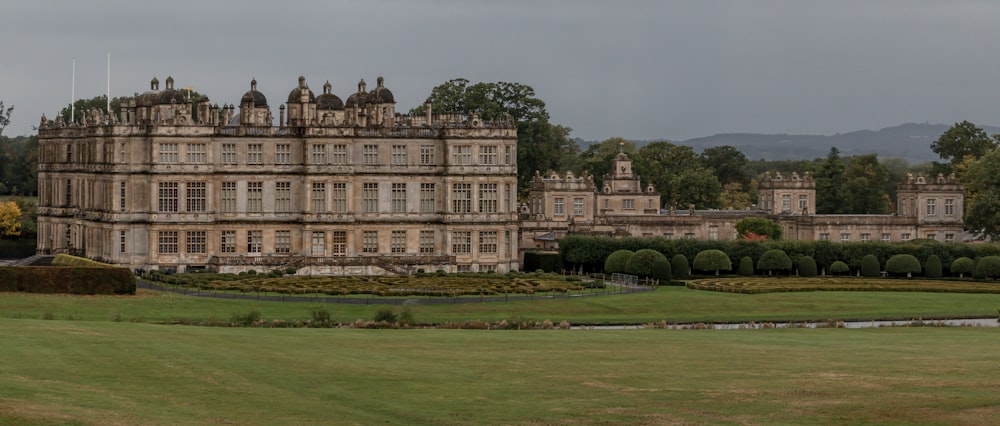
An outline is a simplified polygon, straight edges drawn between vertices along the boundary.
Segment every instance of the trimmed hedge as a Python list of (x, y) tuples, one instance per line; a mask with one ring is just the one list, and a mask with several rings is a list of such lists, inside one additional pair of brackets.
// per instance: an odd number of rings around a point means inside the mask
[(914, 256), (906, 254), (899, 254), (891, 257), (886, 263), (886, 272), (894, 274), (905, 274), (909, 277), (913, 274), (918, 274), (922, 271), (919, 261)]
[(652, 277), (658, 280), (663, 285), (668, 285), (672, 280), (672, 270), (670, 261), (663, 257), (654, 261), (652, 268)]
[(738, 275), (743, 276), (752, 276), (754, 273), (754, 264), (752, 259), (748, 256), (743, 256), (740, 261), (738, 268)]
[(926, 264), (925, 262), (924, 272), (927, 277), (934, 278), (939, 278), (943, 276), (943, 268), (942, 263), (940, 259), (937, 255), (932, 255), (927, 258)]
[(136, 294), (136, 280), (134, 275), (129, 269), (113, 267), (60, 267), (56, 266), (38, 267), (26, 266), (24, 267), (0, 267), (0, 291), (11, 292), (44, 293), (91, 294)]
[(605, 261), (604, 266), (604, 272), (609, 274), (618, 273), (625, 273), (627, 261), (634, 255), (634, 251), (622, 249), (610, 254)]
[(975, 260), (965, 257), (960, 257), (952, 262), (950, 269), (950, 273), (953, 275), (958, 273), (960, 278), (964, 278), (965, 274), (973, 274), (975, 270)]
[(690, 267), (688, 260), (686, 256), (682, 254), (675, 254), (671, 259), (671, 269), (674, 277), (681, 279), (685, 279), (690, 278)]
[(981, 259), (980, 258), (976, 264), (975, 273), (976, 276), (995, 279), (1000, 276), (1000, 256), (986, 256)]
[(818, 271), (816, 261), (810, 256), (803, 256), (799, 258), (798, 265), (799, 276), (804, 277), (813, 277), (817, 276)]
[(732, 263), (726, 253), (720, 250), (705, 250), (696, 254), (693, 264), (694, 269), (704, 272), (712, 272), (716, 275), (719, 275), (720, 271), (728, 271), (732, 269)]
[(780, 270), (788, 271), (792, 269), (792, 260), (783, 250), (777, 249), (772, 249), (765, 252), (759, 259), (757, 263), (757, 269), (768, 272), (768, 275), (772, 275), (774, 270), (782, 271)]
[(636, 252), (627, 259), (625, 266), (625, 273), (634, 275), (645, 276), (653, 276), (653, 264), (658, 260), (666, 261), (666, 257), (662, 254), (654, 250), (648, 249), (644, 249)]
[(881, 266), (878, 258), (873, 255), (869, 254), (864, 256), (861, 260), (860, 267), (860, 275), (863, 277), (869, 277), (867, 278), (877, 277), (881, 276)]
[(562, 259), (558, 253), (550, 252), (533, 252), (529, 251), (524, 253), (524, 264), (521, 270), (528, 271), (535, 271), (539, 269), (545, 272), (560, 272), (562, 269)]
[[(950, 268), (953, 261), (962, 257), (973, 259), (1000, 254), (1000, 243), (965, 244), (961, 243), (943, 243), (931, 240), (921, 239), (904, 242), (885, 242), (877, 241), (844, 243), (828, 241), (768, 240), (764, 241), (724, 240), (668, 239), (660, 237), (632, 237), (618, 238), (598, 235), (570, 234), (559, 241), (559, 249), (566, 269), (575, 268), (590, 272), (600, 272), (608, 255), (617, 250), (624, 249), (635, 251), (647, 248), (657, 250), (670, 258), (681, 253), (690, 260), (701, 250), (716, 249), (724, 251), (731, 259), (738, 260), (745, 256), (757, 259), (766, 251), (772, 249), (782, 249), (791, 259), (797, 259), (801, 256), (811, 256), (820, 265), (829, 265), (836, 261), (843, 261), (853, 270), (858, 270), (863, 256), (869, 254), (876, 256), (882, 265), (894, 254), (911, 254), (924, 264), (930, 255), (938, 255), (944, 268)], [(680, 277), (676, 265), (672, 265), (676, 276)]]

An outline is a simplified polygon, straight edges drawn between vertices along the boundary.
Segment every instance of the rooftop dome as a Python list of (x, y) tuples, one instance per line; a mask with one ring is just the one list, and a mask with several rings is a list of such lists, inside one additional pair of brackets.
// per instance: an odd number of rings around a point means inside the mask
[(166, 80), (166, 89), (158, 94), (156, 101), (156, 104), (170, 104), (174, 103), (179, 104), (183, 104), (188, 102), (187, 96), (186, 96), (181, 92), (174, 89), (174, 81), (172, 77), (168, 76)]
[(324, 85), (323, 90), (323, 94), (316, 98), (317, 109), (322, 110), (340, 110), (344, 108), (344, 104), (342, 100), (332, 93), (332, 85), (327, 81)]
[(241, 100), (241, 104), (251, 102), (253, 107), (267, 107), (267, 101), (265, 96), (261, 92), (257, 91), (256, 87), (257, 81), (254, 79), (252, 79), (251, 84), (251, 90), (247, 92), (242, 96)]
[(391, 91), (384, 86), (384, 79), (381, 75), (377, 79), (377, 86), (372, 92), (372, 101), (379, 103), (395, 103), (393, 95)]
[(308, 87), (305, 83), (305, 79), (304, 76), (300, 76), (298, 80), (299, 82), (298, 86), (292, 90), (289, 94), (287, 101), (289, 103), (301, 103), (301, 91), (304, 89), (308, 91), (308, 102), (314, 102), (316, 98), (314, 94)]
[(358, 91), (348, 97), (345, 106), (348, 107), (356, 107), (360, 105), (368, 103), (370, 101), (370, 97), (366, 90), (366, 84), (363, 78), (358, 84)]

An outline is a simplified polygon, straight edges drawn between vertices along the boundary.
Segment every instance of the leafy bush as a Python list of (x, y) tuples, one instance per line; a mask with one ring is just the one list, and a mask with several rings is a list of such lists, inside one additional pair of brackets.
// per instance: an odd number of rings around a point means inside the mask
[(635, 253), (630, 250), (618, 250), (609, 255), (605, 261), (604, 270), (605, 273), (624, 273), (627, 261)]
[(658, 280), (662, 286), (663, 285), (669, 284), (672, 280), (671, 262), (664, 257), (655, 260), (652, 266), (652, 277)]
[(925, 263), (924, 271), (926, 276), (932, 278), (939, 278), (943, 276), (943, 269), (941, 260), (939, 256), (935, 255), (930, 255), (927, 259)]
[(743, 219), (736, 223), (735, 227), (738, 233), (740, 239), (750, 240), (762, 236), (772, 240), (780, 240), (782, 235), (781, 226), (774, 222), (768, 219), (759, 217), (749, 217)]
[(262, 321), (262, 314), (256, 310), (252, 310), (244, 314), (233, 313), (230, 322), (231, 326), (237, 326), (248, 327), (252, 326), (257, 325), (258, 322)]
[(714, 272), (717, 276), (721, 270), (729, 271), (732, 267), (731, 262), (727, 255), (722, 250), (703, 250), (696, 255), (693, 263), (694, 269), (705, 272)]
[(861, 276), (866, 277), (879, 277), (881, 274), (881, 268), (880, 264), (878, 260), (874, 255), (869, 254), (862, 257), (860, 267), (860, 272)]
[(386, 306), (380, 306), (375, 312), (373, 318), (374, 321), (379, 322), (394, 323), (398, 321), (398, 316), (394, 310), (390, 307)]
[(838, 275), (848, 273), (850, 269), (848, 265), (844, 262), (840, 261), (836, 261), (831, 264), (830, 269), (830, 273), (834, 275)]
[(82, 266), (78, 267), (42, 266), (25, 266), (23, 267), (0, 267), (0, 291), (38, 293), (98, 294), (136, 294), (136, 276), (127, 268)]
[(806, 277), (814, 277), (818, 274), (816, 261), (810, 256), (801, 256), (798, 263), (799, 276)]
[(738, 274), (741, 276), (752, 276), (754, 272), (754, 267), (752, 259), (748, 255), (741, 258), (738, 268)]
[(975, 261), (967, 257), (961, 257), (954, 260), (951, 265), (950, 269), (950, 273), (953, 274), (958, 273), (960, 278), (964, 278), (964, 274), (972, 274), (975, 270)]
[(682, 254), (677, 254), (672, 257), (671, 262), (671, 270), (674, 277), (681, 279), (685, 279), (690, 278), (690, 268), (687, 257)]
[(325, 307), (321, 306), (311, 311), (311, 316), (313, 323), (317, 326), (330, 326), (332, 323), (332, 318), (330, 312)]
[(792, 260), (783, 250), (777, 249), (772, 249), (765, 252), (760, 258), (757, 263), (757, 269), (768, 272), (770, 276), (774, 270), (779, 270), (789, 271), (792, 267)]
[(990, 278), (995, 279), (1000, 276), (1000, 256), (987, 256), (980, 259), (976, 264), (975, 275), (985, 278)]
[(919, 274), (921, 271), (921, 267), (919, 262), (915, 256), (908, 254), (896, 254), (889, 258), (886, 263), (886, 271), (895, 274), (905, 274), (910, 278), (914, 273)]
[(667, 261), (666, 257), (661, 253), (655, 250), (649, 249), (643, 249), (636, 252), (627, 259), (625, 266), (625, 273), (647, 277), (653, 275), (653, 263), (661, 259)]

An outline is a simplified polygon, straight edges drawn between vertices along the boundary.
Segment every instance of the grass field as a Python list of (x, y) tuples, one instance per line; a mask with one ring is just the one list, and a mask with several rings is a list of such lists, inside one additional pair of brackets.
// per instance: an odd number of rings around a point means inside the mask
[(240, 329), (56, 320), (0, 319), (0, 424), (243, 424), (622, 424), (993, 424), (1000, 415), (1000, 339), (995, 328), (925, 328), (720, 331), (619, 330), (523, 331), (299, 329)]
[[(891, 319), (978, 317), (995, 317), (1000, 307), (1000, 294), (972, 294), (905, 292), (855, 292), (845, 291), (772, 293), (751, 295), (693, 290), (682, 287), (662, 287), (654, 292), (609, 296), (512, 302), (408, 306), (417, 322), (426, 324), (472, 320), (495, 321), (506, 319), (567, 321), (573, 324), (629, 324), (664, 321), (671, 322), (716, 322)], [(153, 322), (195, 322), (211, 319), (228, 320), (234, 315), (256, 310), (266, 319), (309, 319), (312, 310), (320, 306), (319, 302), (275, 302), (202, 298), (141, 290), (134, 296), (81, 296), (8, 293), (0, 295), (0, 318), (40, 319), (45, 318), (96, 321)], [(378, 306), (325, 304), (334, 321), (345, 323), (371, 318)]]

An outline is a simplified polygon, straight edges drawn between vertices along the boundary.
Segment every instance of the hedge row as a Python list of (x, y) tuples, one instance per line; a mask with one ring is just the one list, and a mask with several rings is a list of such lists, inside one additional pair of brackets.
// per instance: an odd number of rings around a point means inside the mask
[(560, 255), (558, 253), (536, 252), (529, 252), (524, 252), (524, 260), (522, 270), (529, 272), (533, 272), (539, 270), (546, 272), (559, 272), (563, 269)]
[(754, 294), (780, 292), (818, 291), (894, 291), (980, 293), (1000, 293), (1000, 284), (989, 282), (952, 281), (908, 279), (860, 278), (797, 278), (792, 277), (779, 279), (759, 278), (726, 278), (693, 280), (686, 283), (687, 287), (693, 289), (735, 293)]
[(882, 266), (892, 256), (898, 254), (909, 254), (915, 256), (923, 265), (932, 254), (938, 256), (944, 269), (950, 271), (951, 263), (956, 259), (963, 257), (974, 259), (1000, 254), (1000, 244), (990, 243), (977, 244), (943, 243), (931, 240), (914, 240), (907, 242), (853, 242), (843, 243), (827, 241), (792, 241), (780, 240), (748, 241), (744, 240), (722, 241), (687, 239), (666, 239), (661, 237), (645, 238), (636, 237), (616, 238), (605, 236), (571, 234), (560, 240), (560, 254), (565, 267), (582, 267), (585, 272), (598, 272), (603, 269), (605, 260), (612, 253), (618, 250), (632, 250), (651, 249), (659, 251), (669, 258), (681, 254), (692, 260), (703, 250), (720, 250), (727, 254), (737, 268), (739, 260), (746, 256), (755, 264), (766, 251), (774, 249), (783, 250), (796, 264), (801, 256), (811, 256), (820, 268), (827, 267), (836, 261), (842, 261), (855, 271), (860, 269), (862, 257), (873, 254)]
[(136, 294), (136, 279), (132, 272), (124, 268), (94, 267), (57, 267), (53, 266), (39, 267), (0, 267), (0, 291), (7, 292), (91, 294)]

